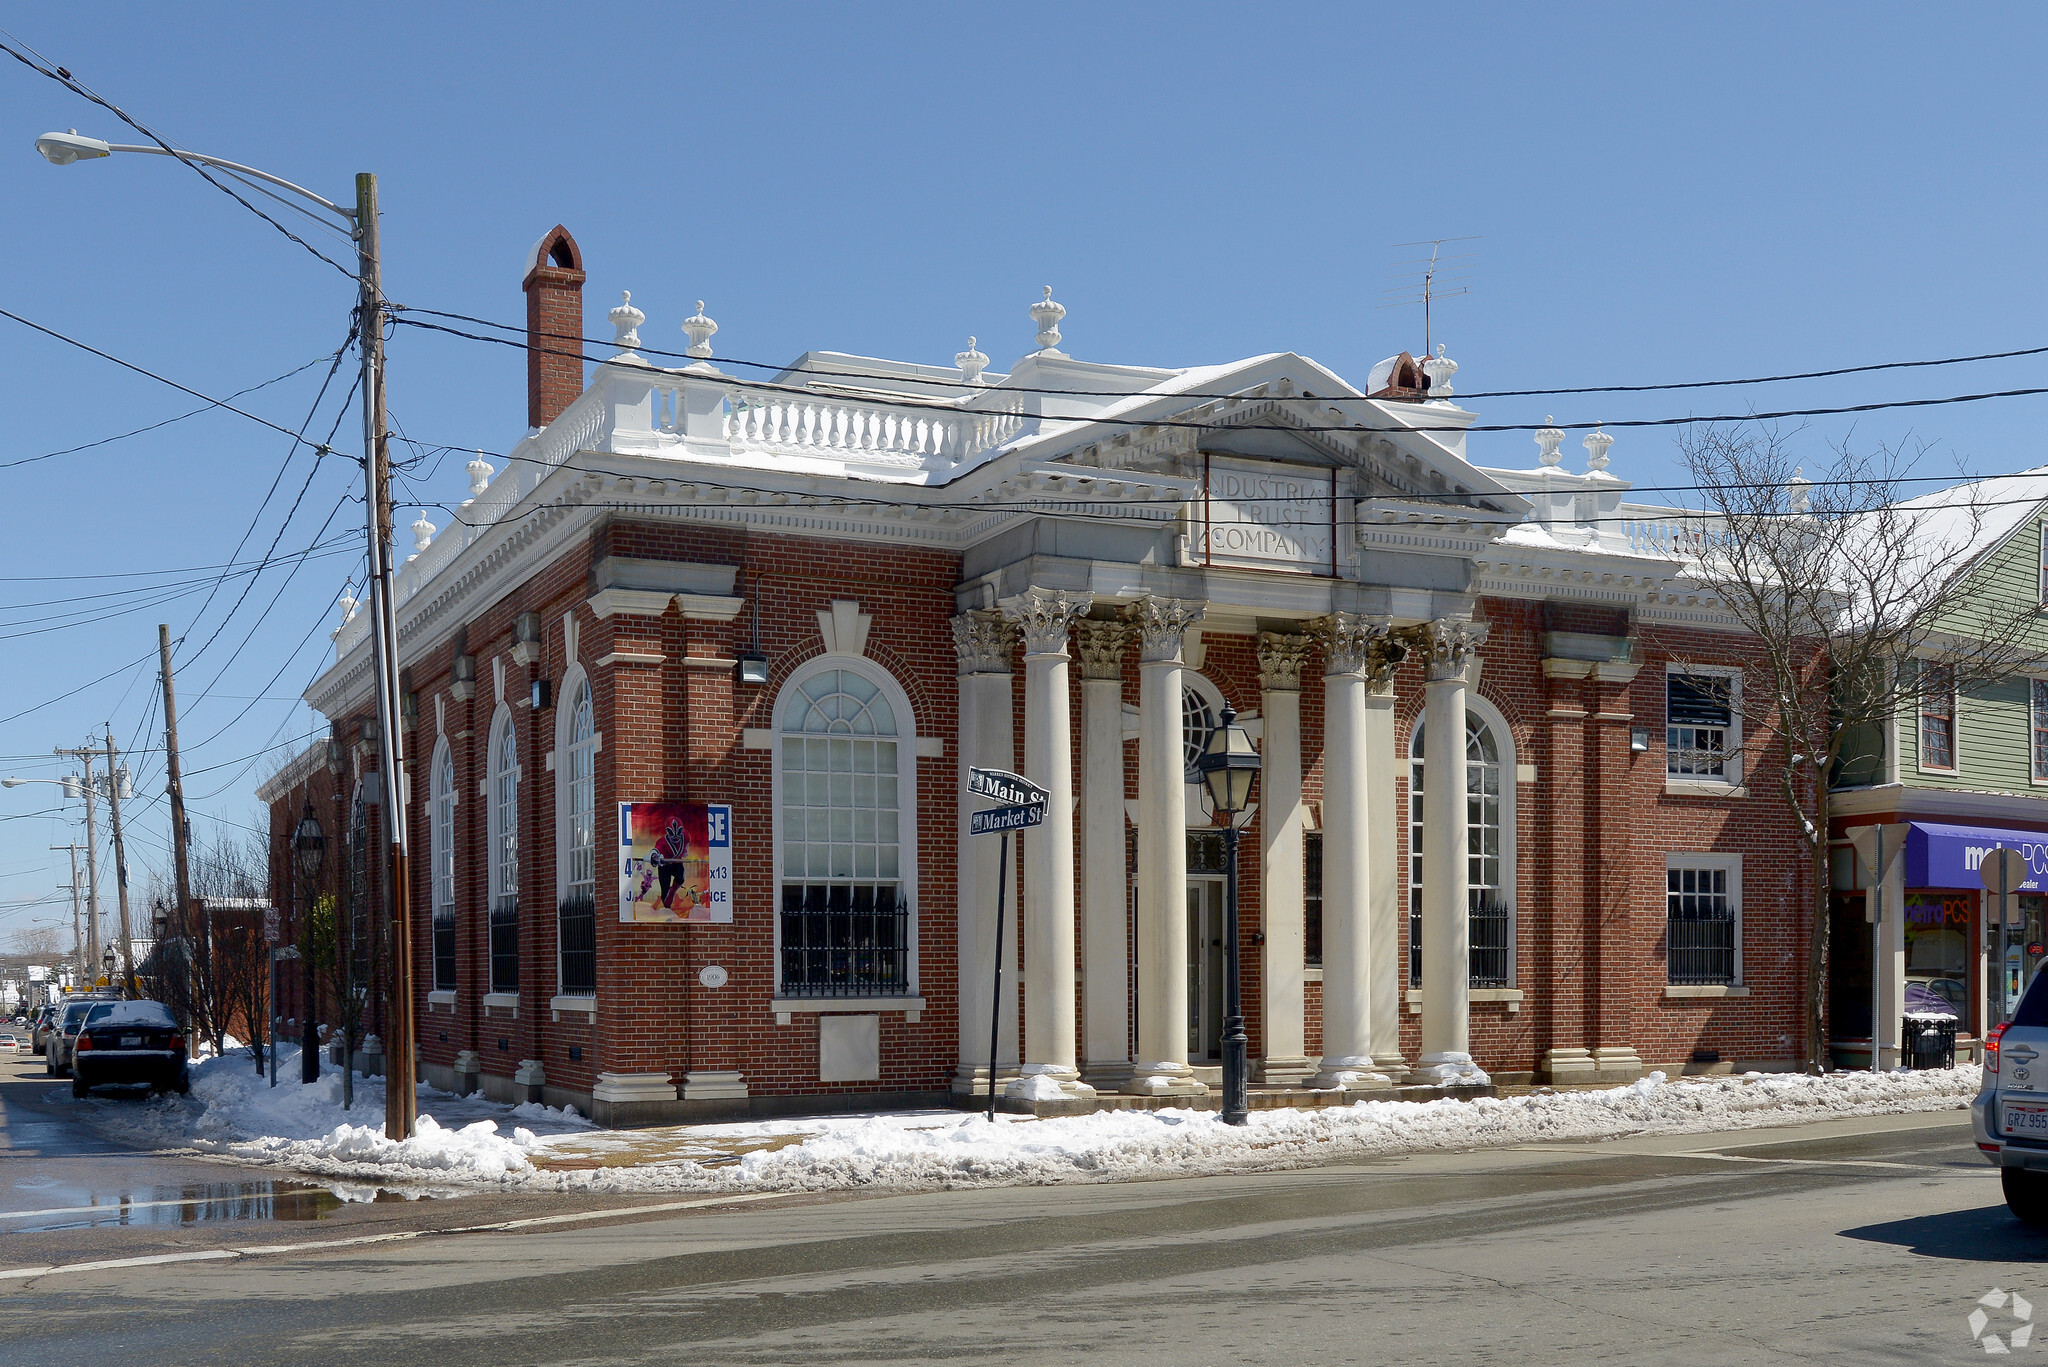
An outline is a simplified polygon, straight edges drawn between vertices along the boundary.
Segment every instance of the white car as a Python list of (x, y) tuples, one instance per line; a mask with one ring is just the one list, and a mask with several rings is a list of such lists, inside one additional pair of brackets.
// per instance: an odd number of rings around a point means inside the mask
[(0, 1054), (13, 1054), (26, 1051), (19, 1036), (12, 1032), (0, 1032)]
[(1977, 1147), (2000, 1169), (2004, 1196), (2012, 1213), (2024, 1224), (2048, 1228), (2048, 986), (2048, 975), (2042, 975), (2028, 988), (2009, 1022), (1995, 1026), (1986, 1038), (1981, 1090), (1971, 1105)]

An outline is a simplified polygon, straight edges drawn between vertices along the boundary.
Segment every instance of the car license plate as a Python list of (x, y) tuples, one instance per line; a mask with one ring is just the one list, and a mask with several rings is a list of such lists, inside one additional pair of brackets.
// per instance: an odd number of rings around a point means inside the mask
[(2048, 1107), (2018, 1106), (2008, 1104), (2002, 1107), (2005, 1133), (2048, 1136)]
[(132, 1048), (139, 1047), (142, 1042), (140, 1035), (133, 1036), (124, 1036), (120, 1037), (120, 1047), (125, 1048)]

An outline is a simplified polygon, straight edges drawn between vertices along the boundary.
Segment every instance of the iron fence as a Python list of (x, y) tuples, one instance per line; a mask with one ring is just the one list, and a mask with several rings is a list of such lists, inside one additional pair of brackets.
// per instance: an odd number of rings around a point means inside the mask
[(908, 994), (909, 910), (895, 884), (830, 884), (785, 884), (781, 917), (781, 993), (799, 998)]

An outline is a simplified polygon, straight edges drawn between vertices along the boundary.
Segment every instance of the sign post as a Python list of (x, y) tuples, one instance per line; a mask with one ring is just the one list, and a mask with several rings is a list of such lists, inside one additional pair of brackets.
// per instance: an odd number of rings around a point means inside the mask
[(1016, 774), (1000, 770), (970, 767), (967, 788), (968, 794), (1007, 804), (971, 813), (969, 835), (996, 833), (1001, 836), (992, 999), (987, 1120), (994, 1124), (1001, 1017), (1001, 989), (1005, 901), (1009, 878), (1007, 870), (1010, 832), (1043, 824), (1050, 795), (1046, 790)]
[(1881, 1035), (1879, 1031), (1883, 954), (1883, 887), (1904, 848), (1910, 826), (1906, 823), (1883, 823), (1854, 827), (1847, 834), (1870, 883), (1866, 915), (1872, 926), (1871, 987), (1871, 1072), (1881, 1072)]
[(2010, 1007), (2006, 966), (2008, 909), (2009, 896), (2030, 878), (2028, 860), (2021, 851), (2001, 847), (1985, 853), (1979, 869), (1980, 878), (1985, 889), (1998, 894), (1998, 916), (1994, 960), (1998, 977), (1997, 1022), (2002, 1023), (2008, 1018)]

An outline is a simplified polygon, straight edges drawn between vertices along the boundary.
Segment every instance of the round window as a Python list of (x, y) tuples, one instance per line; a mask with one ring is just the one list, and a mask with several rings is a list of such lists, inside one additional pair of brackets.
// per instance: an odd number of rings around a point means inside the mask
[(1210, 704), (1202, 694), (1193, 688), (1184, 686), (1182, 697), (1182, 725), (1185, 769), (1189, 783), (1201, 781), (1199, 765), (1216, 723)]

